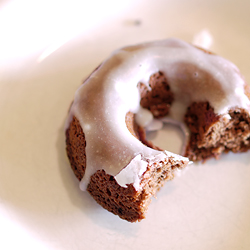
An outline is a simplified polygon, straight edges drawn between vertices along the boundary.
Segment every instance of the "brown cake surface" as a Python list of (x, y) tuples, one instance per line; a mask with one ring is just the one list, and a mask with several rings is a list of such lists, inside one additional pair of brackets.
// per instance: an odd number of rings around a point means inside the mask
[[(175, 169), (185, 167), (188, 163), (188, 159), (165, 151), (147, 140), (146, 131), (148, 125), (142, 125), (137, 118), (140, 111), (133, 112), (133, 102), (136, 98), (136, 91), (140, 94), (139, 106), (151, 117), (160, 120), (165, 117), (173, 117), (177, 113), (179, 122), (185, 125), (189, 132), (184, 155), (193, 161), (205, 160), (211, 157), (217, 158), (222, 152), (244, 152), (250, 148), (250, 130), (249, 99), (250, 95), (249, 86), (245, 84), (236, 67), (224, 60), (217, 57), (211, 53), (195, 48), (178, 40), (171, 39), (162, 42), (146, 44), (124, 48), (120, 51), (121, 57), (116, 53), (99, 67), (94, 72), (84, 83), (84, 87), (79, 89), (70, 111), (66, 133), (67, 154), (74, 173), (79, 181), (86, 186), (86, 189), (101, 206), (124, 219), (131, 222), (139, 221), (144, 218), (151, 199), (167, 180), (171, 180), (174, 176)], [(182, 54), (184, 49), (183, 59), (178, 63), (159, 65), (159, 69), (148, 73), (148, 82), (129, 78), (134, 71), (143, 69), (143, 64), (139, 60), (147, 60), (143, 57), (152, 53), (153, 58), (169, 58), (163, 55), (165, 47), (171, 48), (174, 52), (165, 52), (179, 59), (176, 49)], [(196, 62), (197, 56), (210, 62), (206, 66), (216, 64), (214, 73), (221, 69), (222, 73), (219, 78), (213, 75), (213, 70), (201, 68)], [(116, 177), (126, 172), (125, 178), (130, 177), (128, 171), (132, 165), (131, 176), (138, 178), (123, 183)], [(119, 78), (124, 71), (128, 81), (122, 84)], [(181, 113), (176, 108), (176, 103), (181, 103)], [(125, 113), (124, 104), (132, 105)], [(131, 64), (122, 62), (132, 58)], [(117, 118), (111, 115), (115, 114), (120, 117), (121, 124)], [(140, 171), (134, 174), (139, 163)], [(191, 56), (190, 62), (186, 61), (187, 56)], [(139, 161), (132, 162), (139, 156)], [(154, 50), (158, 45), (161, 49)], [(119, 171), (115, 173), (116, 165)], [(152, 47), (153, 52), (147, 49)], [(153, 63), (154, 67), (158, 63)], [(109, 70), (113, 67), (113, 71)]]
[[(104, 170), (99, 170), (92, 176), (89, 184), (87, 190), (99, 204), (109, 211), (121, 217), (121, 218), (131, 222), (139, 221), (144, 218), (152, 196), (155, 196), (156, 192), (162, 187), (165, 181), (170, 180), (174, 177), (174, 170), (177, 168), (183, 168), (188, 162), (178, 161), (169, 158), (169, 161), (157, 163), (149, 164), (141, 182), (141, 190), (137, 192), (131, 183), (127, 188), (119, 186), (113, 176), (106, 174)], [(78, 120), (74, 117), (69, 127), (66, 132), (67, 155), (68, 155), (71, 165), (73, 171), (78, 180), (81, 180), (84, 175), (86, 166), (86, 155), (85, 151), (86, 143), (83, 131)], [(125, 119), (128, 129), (132, 134), (140, 139), (139, 127), (135, 124), (134, 114), (128, 113)], [(146, 142), (150, 145), (150, 142)]]
[[(194, 102), (189, 105), (185, 114), (184, 121), (190, 131), (190, 135), (188, 139), (188, 145), (184, 155), (193, 161), (198, 161), (205, 160), (212, 157), (218, 158), (224, 151), (226, 153), (230, 151), (235, 153), (240, 152), (244, 152), (250, 149), (250, 116), (247, 110), (237, 108), (233, 108), (228, 111), (230, 118), (229, 120), (215, 113), (213, 107), (207, 102)], [(174, 98), (167, 83), (167, 79), (162, 72), (157, 72), (159, 73), (152, 75), (149, 86), (153, 86), (152, 91), (147, 91), (145, 87), (141, 83), (140, 87), (141, 97), (141, 105), (145, 108), (149, 109), (156, 118), (167, 116)], [(245, 83), (245, 92), (246, 96), (250, 96), (249, 86)], [(159, 108), (159, 112), (155, 112), (157, 104), (160, 108), (165, 105), (166, 109)], [(150, 144), (143, 142), (151, 147), (155, 147), (154, 145)], [(168, 92), (163, 92), (167, 85)], [(146, 135), (144, 135), (141, 141), (144, 141)], [(156, 93), (166, 94), (165, 95), (155, 94)]]

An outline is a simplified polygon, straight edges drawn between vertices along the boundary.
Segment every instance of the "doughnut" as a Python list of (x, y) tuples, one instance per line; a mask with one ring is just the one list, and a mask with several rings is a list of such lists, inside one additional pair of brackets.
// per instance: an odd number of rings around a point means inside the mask
[[(103, 207), (121, 218), (130, 222), (135, 222), (144, 219), (151, 199), (166, 181), (173, 179), (175, 171), (183, 169), (193, 161), (203, 161), (212, 157), (217, 158), (224, 152), (244, 152), (250, 148), (250, 91), (238, 69), (233, 63), (217, 55), (178, 39), (171, 38), (166, 40), (150, 42), (122, 48), (117, 50), (95, 70), (89, 76), (77, 90), (66, 121), (66, 149), (72, 170), (80, 183), (80, 189), (88, 192)], [(147, 140), (146, 131), (152, 129), (160, 129), (164, 122), (173, 122), (182, 129), (185, 135), (185, 140), (182, 155), (175, 154), (160, 148)]]

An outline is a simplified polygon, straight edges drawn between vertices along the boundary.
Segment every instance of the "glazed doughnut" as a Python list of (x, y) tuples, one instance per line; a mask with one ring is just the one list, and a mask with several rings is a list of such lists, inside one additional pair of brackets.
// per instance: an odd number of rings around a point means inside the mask
[[(204, 160), (210, 157), (217, 157), (223, 152), (231, 151), (236, 152), (248, 150), (250, 137), (250, 111), (249, 89), (236, 66), (227, 60), (178, 39), (169, 39), (161, 41), (151, 42), (123, 48), (116, 51), (93, 72), (84, 82), (76, 92), (75, 97), (70, 109), (66, 125), (66, 135), (67, 153), (73, 170), (80, 183), (80, 188), (89, 192), (98, 203), (108, 210), (126, 220), (133, 222), (144, 218), (149, 202), (165, 181), (173, 178), (175, 170), (183, 168), (188, 165), (189, 159), (193, 161)], [(146, 139), (145, 131), (154, 122), (160, 124), (170, 118), (185, 128), (186, 140), (184, 151), (184, 156), (177, 155), (157, 147)]]

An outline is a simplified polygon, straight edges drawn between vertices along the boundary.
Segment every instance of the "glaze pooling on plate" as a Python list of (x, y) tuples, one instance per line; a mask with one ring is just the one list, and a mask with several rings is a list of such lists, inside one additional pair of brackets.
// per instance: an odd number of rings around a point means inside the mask
[(137, 86), (140, 81), (150, 88), (148, 82), (151, 75), (159, 71), (163, 72), (167, 79), (174, 96), (174, 101), (170, 110), (170, 117), (178, 121), (182, 121), (187, 107), (193, 102), (208, 101), (216, 113), (222, 115), (226, 113), (230, 108), (235, 107), (249, 109), (249, 101), (244, 92), (244, 83), (236, 66), (227, 60), (216, 55), (207, 53), (187, 43), (177, 39), (167, 39), (167, 40), (152, 42), (123, 48), (114, 52), (85, 82), (76, 93), (75, 100), (71, 108), (70, 117), (76, 116), (82, 127), (86, 141), (86, 170), (80, 184), (81, 189), (85, 190), (89, 182), (90, 176), (100, 169), (104, 169), (106, 173), (115, 176), (125, 167), (133, 163), (135, 158), (141, 155), (141, 169), (145, 168), (144, 162), (149, 162), (150, 158), (161, 159), (175, 157), (187, 161), (187, 159), (161, 151), (154, 150), (144, 145), (129, 132), (125, 123), (125, 117), (128, 111), (136, 113), (140, 110), (140, 96)]

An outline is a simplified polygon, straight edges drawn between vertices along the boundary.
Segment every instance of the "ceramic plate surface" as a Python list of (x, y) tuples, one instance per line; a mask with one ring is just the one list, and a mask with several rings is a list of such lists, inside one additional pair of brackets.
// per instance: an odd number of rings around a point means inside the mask
[[(107, 58), (113, 50), (127, 45), (172, 37), (180, 38), (191, 43), (195, 36), (204, 32), (211, 35), (213, 41), (210, 50), (232, 61), (239, 67), (247, 82), (250, 82), (250, 28), (250, 1), (244, 0), (215, 1), (183, 0), (89, 1), (23, 1), (0, 1), (0, 192), (0, 249), (38, 249), (55, 250), (102, 249), (123, 250), (127, 249), (220, 250), (250, 249), (250, 153), (223, 155), (218, 161), (210, 160), (203, 164), (194, 164), (166, 184), (152, 201), (147, 214), (147, 218), (139, 223), (129, 223), (103, 209), (86, 193), (79, 190), (78, 183), (71, 170), (65, 152), (64, 125), (67, 113), (75, 92), (82, 82), (100, 62)], [(165, 145), (169, 150), (178, 151), (182, 141), (181, 133), (169, 126), (161, 132), (151, 135), (156, 143)], [(164, 136), (168, 138), (167, 143), (162, 140)]]

